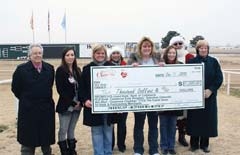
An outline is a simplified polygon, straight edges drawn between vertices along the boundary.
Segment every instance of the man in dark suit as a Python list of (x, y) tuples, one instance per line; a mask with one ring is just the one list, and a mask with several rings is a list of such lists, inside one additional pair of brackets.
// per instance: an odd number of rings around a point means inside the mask
[(51, 149), (50, 145), (55, 143), (55, 117), (54, 102), (52, 98), (52, 88), (54, 80), (54, 70), (53, 66), (43, 61), (42, 62), (43, 52), (43, 47), (39, 44), (32, 44), (29, 48), (29, 61), (18, 66), (15, 71), (13, 75), (12, 84), (12, 91), (19, 100), (18, 118), (17, 127), (17, 140), (21, 145), (21, 155), (35, 155), (35, 147), (41, 146), (42, 151), (44, 155), (51, 155)]

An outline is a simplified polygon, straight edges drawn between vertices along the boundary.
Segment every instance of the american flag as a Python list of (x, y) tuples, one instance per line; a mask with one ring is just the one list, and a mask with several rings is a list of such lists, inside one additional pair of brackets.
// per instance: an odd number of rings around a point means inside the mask
[(61, 24), (62, 28), (66, 30), (66, 13), (65, 11)]

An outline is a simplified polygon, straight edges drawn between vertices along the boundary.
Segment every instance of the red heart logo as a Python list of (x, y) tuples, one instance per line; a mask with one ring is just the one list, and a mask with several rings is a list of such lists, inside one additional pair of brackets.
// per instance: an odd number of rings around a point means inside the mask
[(121, 74), (121, 75), (124, 79), (127, 75), (127, 72), (122, 71)]

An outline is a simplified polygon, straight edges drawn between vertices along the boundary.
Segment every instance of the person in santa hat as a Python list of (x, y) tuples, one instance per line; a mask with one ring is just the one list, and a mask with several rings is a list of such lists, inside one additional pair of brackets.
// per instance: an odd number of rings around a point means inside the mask
[[(186, 50), (185, 39), (181, 36), (173, 36), (170, 41), (169, 46), (174, 46), (174, 47), (177, 51), (177, 57), (178, 61), (182, 62), (183, 63), (187, 63), (190, 59), (194, 58), (194, 55), (190, 53)], [(179, 117), (178, 118), (177, 123), (177, 127), (179, 135), (178, 140), (180, 144), (186, 147), (188, 146), (188, 143), (185, 138), (186, 132), (186, 122), (187, 110), (183, 111), (183, 115)]]
[[(127, 112), (123, 112), (125, 113), (120, 113), (118, 114), (117, 131), (117, 145), (120, 152), (125, 152), (126, 148), (125, 142), (126, 138), (127, 131), (126, 122), (128, 114)], [(113, 46), (112, 48), (108, 50), (109, 59), (110, 63), (111, 63), (117, 66), (124, 65), (126, 65), (127, 64), (125, 60), (123, 58), (123, 50), (117, 46)], [(114, 148), (115, 142), (114, 125), (113, 126), (112, 144), (112, 149)]]

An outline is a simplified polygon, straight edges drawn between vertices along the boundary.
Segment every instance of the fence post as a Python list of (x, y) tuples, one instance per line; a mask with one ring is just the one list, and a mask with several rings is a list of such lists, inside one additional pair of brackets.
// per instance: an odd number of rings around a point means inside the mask
[(226, 86), (226, 75), (225, 77), (226, 72), (224, 70), (223, 73), (223, 85)]
[(230, 80), (231, 74), (230, 73), (226, 73), (228, 74), (227, 85), (227, 95), (230, 95)]

